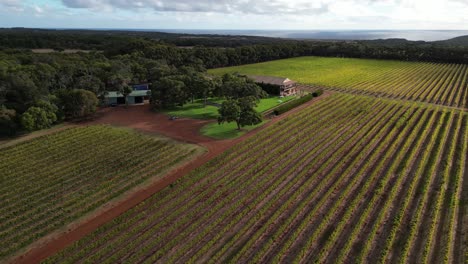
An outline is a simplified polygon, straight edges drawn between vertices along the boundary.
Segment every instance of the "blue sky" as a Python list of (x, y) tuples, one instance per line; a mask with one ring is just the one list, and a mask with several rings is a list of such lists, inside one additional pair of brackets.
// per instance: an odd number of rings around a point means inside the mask
[(84, 28), (134, 28), (157, 29), (315, 29), (321, 30), (338, 29), (443, 29), (468, 30), (468, 0), (33, 0), (0, 0), (0, 27)]

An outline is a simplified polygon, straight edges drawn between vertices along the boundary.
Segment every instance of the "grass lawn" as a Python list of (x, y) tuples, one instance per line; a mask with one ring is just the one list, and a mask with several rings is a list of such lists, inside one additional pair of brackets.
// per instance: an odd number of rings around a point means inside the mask
[(241, 131), (237, 130), (237, 126), (235, 122), (221, 124), (220, 126), (217, 122), (211, 123), (205, 126), (201, 129), (201, 133), (206, 136), (211, 137), (217, 139), (230, 139), (235, 138), (241, 136), (247, 132), (260, 126), (261, 126), (267, 122), (269, 122), (264, 120), (263, 122), (257, 125), (243, 127)]
[[(180, 107), (163, 111), (168, 115), (196, 119), (212, 119), (216, 120), (218, 116), (218, 109), (216, 106), (208, 105), (204, 107), (204, 99), (199, 99), (194, 101), (194, 103), (188, 103), (181, 107)], [(245, 127), (240, 132), (237, 128), (235, 123), (226, 123), (219, 125), (217, 122), (211, 123), (203, 127), (200, 132), (206, 136), (218, 139), (227, 139), (239, 137), (249, 131), (264, 124), (265, 121), (258, 125)], [(290, 100), (297, 98), (296, 96), (290, 96), (282, 98), (275, 96), (268, 97), (270, 98), (261, 99), (256, 108), (258, 112), (262, 113)], [(208, 101), (220, 104), (222, 103), (223, 99), (217, 98), (212, 98)]]
[[(191, 103), (191, 102), (184, 105), (184, 106), (166, 110), (162, 111), (165, 113), (172, 116), (183, 117), (195, 119), (217, 119), (218, 113), (218, 109), (216, 106), (208, 105), (204, 106), (204, 99), (198, 99)], [(221, 99), (209, 99), (210, 102), (218, 103), (221, 104), (223, 100)]]
[(261, 113), (262, 113), (280, 105), (284, 103), (292, 100), (298, 98), (295, 96), (289, 96), (281, 98), (280, 98), (276, 96), (271, 96), (271, 97), (263, 99), (259, 102), (255, 110)]
[[(163, 111), (168, 115), (190, 118), (195, 119), (217, 119), (218, 115), (218, 109), (216, 106), (208, 105), (204, 108), (204, 99), (198, 99), (191, 103), (187, 103), (182, 107), (178, 107), (173, 109), (165, 110)], [(281, 98), (274, 96), (268, 97), (270, 98), (261, 99), (256, 108), (257, 111), (261, 113), (273, 108), (283, 103), (291, 100), (297, 98), (294, 96), (290, 96)], [(217, 98), (212, 98), (208, 101), (220, 104), (223, 102), (223, 99)]]

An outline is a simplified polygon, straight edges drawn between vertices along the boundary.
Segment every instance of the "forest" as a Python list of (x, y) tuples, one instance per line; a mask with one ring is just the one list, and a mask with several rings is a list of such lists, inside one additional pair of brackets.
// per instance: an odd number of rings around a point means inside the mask
[[(11, 136), (20, 131), (30, 131), (45, 128), (64, 120), (84, 118), (93, 113), (107, 91), (124, 91), (131, 84), (146, 82), (151, 83), (152, 101), (155, 107), (165, 107), (176, 104), (181, 104), (195, 98), (204, 98), (214, 93), (222, 93), (223, 81), (208, 75), (206, 69), (247, 64), (303, 56), (343, 57), (455, 63), (468, 63), (468, 46), (464, 46), (460, 41), (447, 45), (443, 43), (417, 42), (402, 40), (370, 41), (320, 41), (290, 40), (260, 37), (226, 36), (175, 34), (151, 32), (105, 31), (77, 30), (45, 30), (16, 28), (18, 29), (0, 29), (0, 136)], [(52, 49), (57, 52), (43, 53), (35, 53), (34, 49)], [(84, 52), (69, 53), (61, 52), (68, 49), (78, 49)], [(237, 84), (243, 80), (236, 80)]]

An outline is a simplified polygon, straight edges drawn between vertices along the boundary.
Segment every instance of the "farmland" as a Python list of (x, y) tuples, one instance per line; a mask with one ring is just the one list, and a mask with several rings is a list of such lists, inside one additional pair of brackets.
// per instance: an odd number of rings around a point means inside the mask
[(278, 76), (287, 77), (303, 84), (314, 85), (325, 87), (330, 90), (339, 91), (397, 99), (411, 100), (464, 108), (468, 108), (468, 65), (393, 61), (340, 58), (302, 57), (255, 64), (224, 68), (209, 70), (213, 74), (218, 74), (238, 72), (244, 74)]
[(313, 104), (309, 107), (278, 122), (195, 170), (169, 188), (163, 190), (47, 260), (46, 263), (71, 263), (79, 261), (86, 263), (183, 263), (187, 262), (232, 263), (270, 263), (285, 262), (316, 263), (404, 262), (463, 263), (463, 220), (466, 201), (463, 195), (468, 177), (467, 163), (468, 141), (468, 115), (465, 111), (437, 106), (337, 93)]
[(140, 134), (130, 130), (105, 126), (89, 126), (71, 128), (49, 135), (43, 136), (8, 147), (2, 148), (0, 154), (1, 187), (0, 198), (0, 260), (29, 245), (40, 238), (82, 217), (135, 187), (163, 176), (169, 169), (203, 151), (200, 147), (178, 143), (165, 138)]

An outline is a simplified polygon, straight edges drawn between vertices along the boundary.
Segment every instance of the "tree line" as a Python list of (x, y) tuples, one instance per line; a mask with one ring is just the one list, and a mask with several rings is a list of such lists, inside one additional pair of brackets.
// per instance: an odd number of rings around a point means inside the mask
[[(152, 84), (152, 103), (155, 108), (165, 108), (183, 104), (196, 98), (206, 98), (213, 95), (225, 97), (235, 101), (238, 108), (231, 102), (230, 109), (237, 109), (255, 102), (248, 103), (235, 96), (234, 81), (210, 76), (205, 72), (207, 68), (231, 66), (301, 56), (329, 56), (461, 63), (468, 63), (468, 50), (461, 46), (448, 47), (424, 42), (392, 41), (374, 41), (370, 42), (350, 41), (329, 42), (297, 41), (275, 41), (271, 44), (261, 44), (219, 48), (200, 46), (189, 48), (183, 48), (146, 38), (122, 36), (96, 36), (87, 32), (78, 42), (91, 45), (93, 41), (99, 45), (106, 43), (103, 50), (86, 53), (82, 52), (71, 54), (58, 53), (38, 54), (22, 49), (0, 48), (0, 134), (14, 134), (18, 130), (32, 130), (44, 128), (63, 120), (81, 118), (95, 111), (98, 99), (103, 99), (107, 91), (119, 91), (125, 94), (129, 93), (129, 84), (146, 82)], [(254, 87), (246, 81), (237, 80), (237, 84), (244, 82), (240, 90)], [(7, 42), (15, 43), (15, 36), (7, 40), (0, 38), (0, 44)], [(20, 34), (21, 38), (27, 40), (29, 36)]]
[[(49, 127), (56, 123), (64, 121), (84, 118), (91, 114), (95, 111), (99, 101), (103, 102), (108, 91), (118, 91), (125, 95), (131, 93), (130, 84), (150, 83), (151, 92), (151, 102), (154, 108), (159, 109), (180, 106), (195, 99), (207, 98), (212, 96), (227, 97), (232, 102), (239, 103), (241, 97), (249, 97), (253, 108), (257, 99), (262, 97), (261, 88), (245, 78), (227, 75), (223, 78), (207, 75), (203, 61), (192, 58), (185, 58), (183, 62), (178, 62), (169, 57), (165, 59), (155, 59), (149, 58), (143, 53), (134, 51), (130, 54), (108, 56), (99, 52), (70, 54), (53, 53), (47, 54), (38, 54), (16, 50), (0, 51), (0, 135), (13, 135), (19, 130), (31, 131)], [(239, 124), (248, 124), (245, 118)]]

